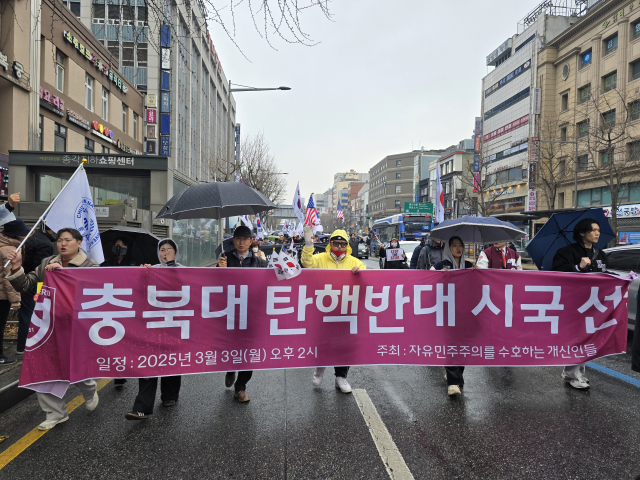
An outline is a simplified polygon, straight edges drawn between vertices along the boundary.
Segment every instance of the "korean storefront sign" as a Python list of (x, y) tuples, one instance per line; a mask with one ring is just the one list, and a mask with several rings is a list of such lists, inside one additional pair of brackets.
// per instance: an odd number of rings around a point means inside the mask
[(161, 113), (169, 113), (170, 111), (170, 92), (161, 92), (161, 105), (160, 109)]
[(146, 97), (146, 106), (149, 108), (156, 108), (157, 106), (157, 95), (155, 94), (148, 94)]
[(89, 49), (82, 44), (71, 32), (64, 30), (64, 38), (70, 43), (89, 61), (104, 75), (121, 90), (125, 95), (128, 91), (128, 88), (126, 84), (116, 73), (113, 69), (109, 68), (109, 63), (97, 57), (96, 53), (91, 53)]
[(104, 168), (134, 168), (138, 170), (154, 170), (167, 171), (167, 159), (158, 156), (150, 157), (139, 155), (109, 154), (99, 155), (93, 155), (85, 153), (77, 153), (17, 151), (11, 151), (9, 155), (9, 162), (13, 165), (40, 166), (78, 166), (82, 161), (82, 157), (87, 158), (88, 162), (87, 167)]
[(169, 135), (160, 135), (160, 155), (165, 156), (169, 156), (170, 152), (170, 139)]
[(40, 105), (51, 111), (57, 115), (64, 117), (64, 100), (56, 95), (52, 95), (49, 91), (40, 87), (39, 92), (40, 101)]
[(157, 120), (157, 110), (153, 109), (147, 109), (146, 112), (146, 122), (151, 124), (155, 124)]
[(249, 278), (241, 269), (178, 268), (169, 275), (159, 269), (103, 268), (99, 269), (59, 269), (46, 277), (34, 314), (39, 321), (29, 333), (20, 383), (22, 387), (55, 380), (77, 381), (104, 377), (129, 378), (228, 371), (310, 367), (328, 365), (436, 365), (529, 366), (571, 365), (626, 351), (628, 306), (625, 298), (632, 278), (603, 274), (581, 275), (576, 273), (479, 270), (432, 271), (420, 272), (410, 270), (362, 271), (356, 277), (350, 271), (304, 269), (295, 280), (279, 282), (271, 269), (253, 269)]
[(69, 121), (77, 125), (86, 130), (90, 130), (90, 125), (89, 121), (85, 120), (81, 115), (71, 110), (67, 110), (67, 117)]

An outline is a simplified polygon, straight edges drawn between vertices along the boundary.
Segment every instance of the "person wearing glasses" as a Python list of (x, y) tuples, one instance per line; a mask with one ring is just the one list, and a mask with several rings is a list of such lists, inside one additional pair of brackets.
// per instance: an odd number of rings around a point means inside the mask
[[(252, 244), (251, 231), (248, 227), (241, 225), (236, 228), (233, 235), (233, 249), (227, 252), (223, 251), (218, 261), (218, 267), (253, 268), (265, 268), (269, 265), (266, 260), (253, 253), (250, 248)], [(248, 402), (250, 398), (246, 391), (246, 385), (251, 378), (253, 371), (240, 371), (236, 377), (236, 372), (228, 372), (225, 377), (225, 386), (228, 387), (234, 386), (235, 391), (234, 396), (241, 403)]]
[[(361, 270), (367, 269), (362, 261), (352, 256), (352, 250), (349, 245), (347, 232), (339, 229), (333, 232), (329, 239), (325, 252), (314, 255), (315, 250), (312, 237), (312, 232), (310, 226), (304, 226), (303, 230), (304, 234), (305, 245), (302, 252), (301, 261), (303, 267), (307, 268), (351, 270), (353, 274), (357, 274)], [(351, 387), (347, 381), (348, 366), (337, 366), (334, 368), (335, 374), (335, 386), (344, 393), (352, 393)], [(321, 384), (326, 367), (319, 367), (315, 369), (313, 376), (313, 385), (318, 386)]]

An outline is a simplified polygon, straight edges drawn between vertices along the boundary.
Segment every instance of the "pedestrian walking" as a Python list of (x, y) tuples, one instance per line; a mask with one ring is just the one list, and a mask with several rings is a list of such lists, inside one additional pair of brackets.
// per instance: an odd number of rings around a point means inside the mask
[[(132, 411), (125, 414), (126, 420), (146, 420), (153, 413), (158, 383), (158, 377), (138, 378), (138, 393), (135, 399)], [(142, 266), (149, 268), (176, 267), (184, 267), (175, 261), (179, 252), (176, 244), (172, 239), (166, 238), (159, 241), (158, 246), (158, 256), (160, 263), (155, 265), (146, 264)], [(160, 382), (161, 396), (161, 400), (164, 407), (170, 407), (175, 406), (179, 398), (179, 393), (181, 385), (181, 375), (168, 376), (161, 377)]]
[[(598, 222), (591, 218), (584, 218), (577, 223), (573, 231), (573, 238), (576, 242), (559, 249), (554, 256), (552, 266), (553, 271), (580, 273), (599, 272), (606, 272), (607, 264), (607, 256), (605, 252), (595, 246), (600, 236), (600, 227)], [(586, 362), (572, 366), (565, 366), (562, 373), (562, 378), (574, 388), (579, 389), (590, 389), (589, 379), (585, 376), (586, 370)]]
[[(11, 262), (11, 274), (6, 278), (17, 292), (29, 292), (34, 290), (39, 282), (43, 282), (47, 273), (62, 268), (74, 268), (99, 267), (98, 263), (88, 257), (80, 248), (83, 239), (82, 235), (78, 230), (70, 228), (62, 228), (57, 233), (56, 242), (59, 254), (47, 257), (32, 271), (26, 274), (22, 265), (22, 251), (12, 251), (6, 256)], [(49, 430), (59, 423), (65, 422), (69, 419), (66, 405), (64, 400), (50, 393), (37, 392), (37, 398), (42, 409), (46, 414), (46, 420), (39, 425), (39, 430)], [(87, 410), (92, 411), (97, 407), (99, 399), (95, 380), (87, 380), (73, 384), (79, 388), (85, 400)]]
[(478, 268), (517, 270), (522, 270), (521, 257), (515, 250), (507, 246), (506, 242), (495, 242), (491, 247), (485, 248), (480, 254), (477, 261)]
[[(233, 250), (223, 253), (226, 255), (220, 257), (218, 263), (218, 267), (249, 268), (264, 268), (268, 267), (268, 262), (264, 259), (254, 254), (249, 248), (251, 240), (251, 232), (249, 228), (245, 226), (240, 226), (235, 229), (233, 236)], [(233, 386), (235, 391), (234, 396), (238, 401), (243, 403), (251, 400), (246, 391), (246, 386), (248, 382), (252, 377), (253, 371), (239, 371), (236, 378), (236, 372), (227, 372), (225, 376), (225, 386), (229, 388)]]
[(421, 250), (418, 258), (417, 269), (425, 270), (429, 269), (434, 265), (444, 259), (444, 243), (440, 241), (429, 239), (426, 244)]
[(422, 250), (425, 246), (427, 242), (427, 240), (423, 236), (420, 241), (420, 244), (414, 249), (410, 262), (410, 269), (417, 269), (418, 261), (420, 254)]
[[(473, 264), (464, 258), (464, 243), (459, 237), (455, 236), (449, 239), (443, 250), (443, 260), (436, 263), (431, 267), (431, 270), (446, 270), (469, 269), (476, 268)], [(447, 383), (448, 390), (447, 391), (449, 396), (461, 395), (464, 384), (464, 380), (463, 375), (465, 366), (445, 366), (445, 376)]]
[[(380, 255), (383, 259), (384, 265), (383, 269), (402, 269), (406, 268), (406, 255), (403, 250), (399, 246), (397, 238), (392, 238), (390, 242), (389, 248), (383, 250), (384, 256)], [(390, 256), (394, 253), (398, 253), (402, 260), (389, 260)], [(400, 251), (396, 252), (392, 252), (392, 250), (396, 250), (396, 249)]]
[[(351, 270), (353, 274), (357, 274), (361, 270), (366, 269), (365, 265), (358, 259), (352, 256), (352, 250), (349, 245), (347, 233), (343, 230), (339, 229), (334, 231), (331, 235), (325, 252), (314, 255), (315, 249), (313, 245), (311, 228), (305, 225), (303, 231), (304, 233), (305, 245), (302, 252), (301, 263), (306, 268)], [(334, 366), (335, 380), (335, 386), (343, 393), (351, 393), (352, 389), (347, 380), (347, 375), (349, 370), (349, 366)], [(318, 386), (321, 384), (326, 367), (317, 367), (314, 372), (313, 377), (313, 385)]]

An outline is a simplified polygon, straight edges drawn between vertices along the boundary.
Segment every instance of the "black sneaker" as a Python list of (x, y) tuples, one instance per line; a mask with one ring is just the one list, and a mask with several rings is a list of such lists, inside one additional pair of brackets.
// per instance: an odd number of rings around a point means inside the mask
[(177, 404), (177, 400), (169, 400), (167, 401), (163, 401), (163, 406), (166, 407), (171, 407)]
[(149, 415), (142, 412), (137, 412), (133, 411), (125, 414), (125, 418), (128, 420), (144, 420), (149, 418)]
[(128, 381), (125, 379), (115, 379), (114, 382), (114, 386), (116, 390), (121, 390), (123, 389), (125, 384)]
[(3, 355), (1, 356), (0, 357), (0, 364), (11, 364), (16, 362), (16, 359), (12, 358), (9, 358)]
[(22, 357), (24, 354), (24, 350), (20, 351), (22, 350), (17, 350), (16, 352), (16, 356), (18, 357)]

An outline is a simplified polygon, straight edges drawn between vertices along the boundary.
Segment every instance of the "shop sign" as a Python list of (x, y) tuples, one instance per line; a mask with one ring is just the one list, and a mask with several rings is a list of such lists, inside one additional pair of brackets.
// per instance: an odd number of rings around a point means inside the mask
[(475, 129), (474, 133), (476, 136), (480, 136), (481, 134), (481, 123), (482, 121), (481, 117), (475, 117)]
[(146, 106), (149, 108), (156, 108), (157, 106), (157, 95), (155, 94), (148, 94), (146, 97)]
[(536, 163), (529, 163), (529, 188), (534, 189), (535, 189), (536, 181)]
[(155, 124), (156, 122), (157, 115), (157, 111), (154, 109), (147, 109), (146, 112), (146, 123)]
[(529, 190), (528, 192), (527, 211), (531, 212), (536, 210), (536, 191), (533, 190)]
[(521, 74), (529, 69), (531, 65), (531, 60), (529, 60), (523, 64), (507, 75), (500, 80), (485, 91), (485, 98), (491, 95), (511, 81), (516, 78)]
[(170, 49), (168, 48), (162, 48), (161, 51), (161, 55), (162, 69), (166, 70), (170, 70)]
[(526, 151), (528, 148), (528, 143), (521, 143), (516, 146), (488, 156), (483, 159), (483, 163), (486, 163), (505, 158), (518, 154), (523, 151)]
[(170, 92), (162, 92), (161, 95), (161, 104), (160, 111), (163, 113), (169, 113), (170, 111)]
[(165, 156), (169, 156), (170, 144), (169, 136), (167, 135), (160, 135), (160, 155)]
[(148, 140), (146, 143), (146, 153), (149, 154), (155, 154), (156, 152), (156, 141), (154, 140)]
[(478, 173), (473, 173), (473, 192), (475, 193), (479, 193), (481, 184), (480, 181), (480, 174)]
[(94, 206), (94, 210), (96, 218), (108, 218), (109, 216), (109, 207), (107, 206)]
[[(636, 217), (640, 216), (640, 204), (630, 204), (618, 206), (617, 211), (617, 217)], [(611, 205), (607, 207), (603, 207), (604, 212), (606, 217), (611, 217), (612, 211)]]
[(147, 131), (146, 129), (147, 136), (146, 134), (147, 139), (156, 139), (156, 125), (147, 125), (146, 127)]
[(506, 195), (512, 195), (516, 193), (516, 192), (512, 187), (508, 187), (507, 189), (499, 191), (491, 192), (491, 197), (500, 197)]
[(12, 151), (9, 155), (9, 161), (11, 165), (44, 166), (76, 166), (82, 163), (82, 159), (86, 158), (88, 162), (87, 167), (104, 168), (121, 168), (145, 170), (153, 170), (166, 171), (168, 162), (166, 158), (162, 158), (157, 156), (151, 157), (140, 155), (108, 154), (100, 155), (90, 155), (86, 153), (77, 153), (17, 151)]
[(485, 143), (503, 135), (511, 131), (526, 125), (529, 123), (529, 115), (526, 115), (496, 130), (485, 135), (484, 138)]
[(130, 148), (130, 147), (123, 143), (119, 140), (117, 140), (113, 142), (116, 146), (116, 147), (127, 153), (134, 154), (138, 155), (142, 153), (138, 150)]
[(39, 95), (41, 100), (40, 105), (62, 117), (64, 117), (64, 100), (56, 95), (52, 95), (49, 91), (44, 89), (41, 86), (39, 90)]
[(634, 11), (638, 11), (638, 8), (640, 8), (640, 2), (634, 0), (624, 7), (619, 9), (616, 9), (612, 16), (608, 17), (602, 24), (602, 29), (606, 29), (610, 25), (617, 22), (618, 19), (621, 19), (632, 14)]
[(531, 162), (537, 162), (538, 160), (539, 148), (539, 137), (531, 137), (530, 159)]
[(67, 117), (69, 121), (87, 130), (90, 130), (90, 125), (89, 121), (85, 120), (82, 116), (71, 110), (67, 110)]
[(504, 53), (507, 49), (511, 49), (512, 45), (512, 40), (513, 39), (509, 38), (493, 52), (489, 55), (486, 58), (486, 65), (490, 65), (495, 59)]
[(640, 232), (619, 232), (619, 236), (618, 243), (621, 244), (625, 244), (627, 245), (632, 244), (636, 244), (640, 243)]
[(109, 81), (113, 83), (125, 94), (128, 92), (128, 88), (125, 82), (116, 74), (114, 70), (109, 68), (109, 64), (98, 57), (95, 53), (91, 53), (88, 48), (81, 44), (77, 38), (69, 31), (64, 30), (64, 38), (70, 43), (89, 61), (104, 75), (108, 77)]
[(221, 71), (221, 63), (219, 59), (213, 43), (210, 36), (209, 32), (207, 30), (207, 38), (210, 50), (214, 58), (216, 64), (219, 71)]
[[(24, 67), (20, 62), (14, 61), (11, 66), (12, 66), (14, 77), (19, 80), (20, 80), (25, 72)], [(8, 56), (0, 51), (0, 65), (6, 72), (9, 67)]]
[(540, 115), (541, 111), (541, 88), (536, 88), (534, 89), (533, 100), (533, 113), (539, 115)]
[(475, 136), (474, 141), (474, 149), (477, 153), (481, 152), (481, 137), (479, 136)]
[(92, 122), (92, 129), (93, 127), (92, 133), (109, 142), (114, 144), (113, 136), (113, 132), (106, 127), (96, 121)]

